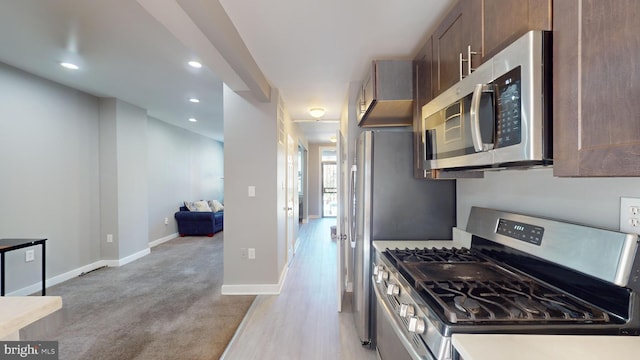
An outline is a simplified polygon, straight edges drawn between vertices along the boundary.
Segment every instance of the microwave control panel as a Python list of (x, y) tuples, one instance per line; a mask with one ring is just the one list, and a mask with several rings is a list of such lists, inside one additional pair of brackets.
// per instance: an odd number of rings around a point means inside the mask
[(521, 126), (522, 120), (521, 97), (521, 68), (517, 67), (506, 74), (497, 79), (494, 83), (496, 91), (496, 147), (499, 148), (519, 144), (521, 141)]

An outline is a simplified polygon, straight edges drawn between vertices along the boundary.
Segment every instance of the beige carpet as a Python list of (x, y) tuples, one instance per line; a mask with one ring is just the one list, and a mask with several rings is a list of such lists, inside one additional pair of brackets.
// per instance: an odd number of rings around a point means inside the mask
[[(122, 267), (101, 269), (47, 289), (47, 295), (58, 295), (63, 297), (63, 312), (57, 316), (61, 324), (53, 329), (30, 331), (39, 337), (31, 340), (59, 340), (60, 359), (118, 359), (219, 359), (255, 297), (251, 296), (224, 296), (220, 294), (223, 276), (223, 233), (218, 233), (213, 238), (203, 237), (177, 238), (152, 249), (151, 254)], [(24, 332), (25, 340), (30, 340), (29, 329)]]

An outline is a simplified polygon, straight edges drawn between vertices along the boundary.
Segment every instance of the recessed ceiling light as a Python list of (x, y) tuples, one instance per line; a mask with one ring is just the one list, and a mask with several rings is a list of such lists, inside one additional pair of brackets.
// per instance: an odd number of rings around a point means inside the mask
[(200, 62), (196, 61), (189, 61), (188, 63), (191, 67), (195, 68), (199, 68), (198, 69), (202, 67), (202, 64)]
[(65, 68), (67, 69), (74, 70), (78, 70), (79, 68), (80, 67), (75, 64), (67, 62), (61, 62), (60, 65)]
[(191, 122), (197, 122), (197, 119), (193, 118), (192, 118), (187, 119)]
[(195, 98), (191, 98), (188, 100), (192, 103), (199, 103), (200, 101), (199, 99)]

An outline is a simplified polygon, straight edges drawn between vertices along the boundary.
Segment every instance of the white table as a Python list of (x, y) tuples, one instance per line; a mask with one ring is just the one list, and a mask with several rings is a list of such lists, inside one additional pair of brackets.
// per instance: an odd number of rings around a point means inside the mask
[(19, 340), (19, 330), (32, 323), (62, 308), (62, 298), (58, 296), (10, 296), (8, 297), (0, 297), (0, 341), (15, 341)]

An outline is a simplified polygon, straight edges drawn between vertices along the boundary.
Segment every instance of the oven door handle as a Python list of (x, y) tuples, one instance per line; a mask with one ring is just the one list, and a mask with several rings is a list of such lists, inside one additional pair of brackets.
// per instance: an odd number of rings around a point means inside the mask
[(409, 352), (412, 359), (421, 360), (438, 360), (430, 355), (428, 353), (426, 358), (421, 356), (415, 350), (406, 336), (402, 329), (404, 325), (397, 318), (393, 313), (393, 309), (383, 300), (382, 296), (384, 296), (381, 292), (379, 288), (375, 284), (375, 279), (373, 279), (373, 286), (378, 305), (381, 306), (395, 334), (396, 334), (407, 351)]
[(487, 144), (482, 142), (482, 137), (480, 125), (480, 116), (479, 116), (482, 93), (487, 92), (492, 92), (490, 85), (478, 84), (475, 85), (469, 110), (470, 116), (470, 127), (472, 140), (475, 152), (485, 152), (494, 148), (494, 144)]

